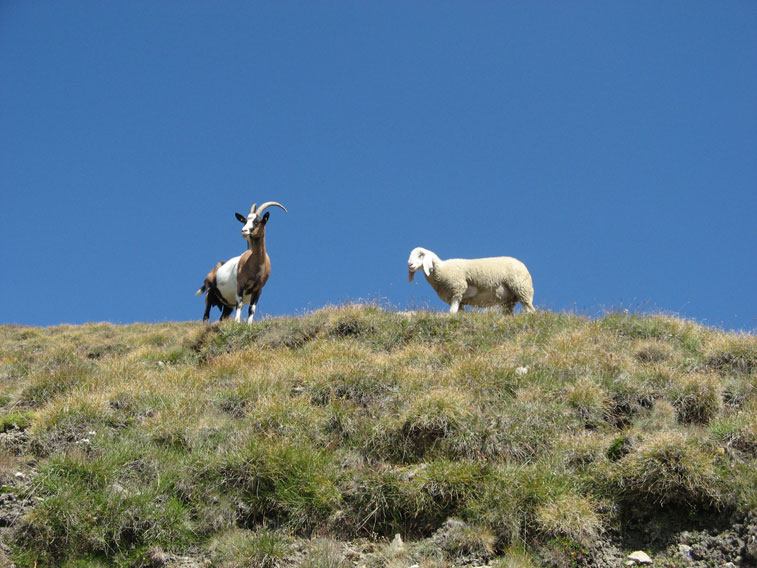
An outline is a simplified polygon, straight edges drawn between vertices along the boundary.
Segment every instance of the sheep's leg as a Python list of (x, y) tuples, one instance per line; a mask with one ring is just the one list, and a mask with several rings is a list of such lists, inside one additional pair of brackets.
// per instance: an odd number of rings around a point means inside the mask
[(450, 304), (450, 308), (449, 313), (452, 314), (457, 314), (460, 308), (461, 298), (453, 298)]
[(513, 311), (515, 306), (517, 303), (517, 299), (514, 299), (502, 304), (502, 311), (504, 315), (513, 315)]

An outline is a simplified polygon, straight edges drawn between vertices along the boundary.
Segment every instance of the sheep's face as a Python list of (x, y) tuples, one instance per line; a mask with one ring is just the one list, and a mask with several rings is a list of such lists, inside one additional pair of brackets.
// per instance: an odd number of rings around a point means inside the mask
[(411, 251), (408, 261), (409, 281), (412, 282), (416, 271), (423, 269), (425, 275), (430, 276), (433, 266), (433, 253), (421, 247), (417, 247)]
[(242, 230), (242, 236), (246, 239), (255, 239), (261, 237), (264, 233), (264, 227), (268, 220), (270, 214), (267, 211), (262, 217), (254, 213), (252, 213), (246, 217), (238, 213), (234, 214), (240, 222), (244, 223)]

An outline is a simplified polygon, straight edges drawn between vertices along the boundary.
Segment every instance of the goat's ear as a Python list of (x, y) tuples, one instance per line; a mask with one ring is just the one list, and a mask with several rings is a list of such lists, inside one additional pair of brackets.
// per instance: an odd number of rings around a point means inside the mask
[(266, 224), (269, 218), (270, 214), (271, 213), (267, 212), (263, 215), (261, 222), (264, 226)]
[(247, 218), (239, 213), (237, 212), (236, 214), (235, 212), (235, 216), (240, 222), (245, 223), (247, 222)]
[(425, 254), (423, 260), (423, 268), (425, 276), (430, 276), (431, 272), (433, 268), (433, 258), (430, 254)]

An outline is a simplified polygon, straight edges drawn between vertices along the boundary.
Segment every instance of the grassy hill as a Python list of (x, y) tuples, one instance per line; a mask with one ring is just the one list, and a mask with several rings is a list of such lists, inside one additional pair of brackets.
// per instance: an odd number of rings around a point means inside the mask
[(306, 316), (206, 327), (198, 323), (63, 326), (50, 328), (0, 327), (0, 511), (0, 566), (305, 566), (310, 567), (385, 566), (617, 566), (631, 550), (646, 549), (660, 565), (678, 566), (675, 545), (685, 539), (693, 553), (710, 532), (731, 531), (745, 545), (733, 554), (757, 554), (750, 540), (757, 507), (757, 339), (754, 335), (727, 333), (671, 317), (611, 314), (599, 319), (546, 312), (509, 318), (490, 312), (465, 313), (456, 318), (434, 313), (397, 314), (370, 305), (327, 308)]

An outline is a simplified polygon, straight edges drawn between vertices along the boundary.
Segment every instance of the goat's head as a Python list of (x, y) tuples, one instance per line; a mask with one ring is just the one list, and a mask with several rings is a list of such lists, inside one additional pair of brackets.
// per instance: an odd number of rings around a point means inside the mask
[(414, 273), (422, 268), (426, 276), (430, 276), (433, 267), (433, 263), (436, 256), (434, 253), (421, 247), (417, 247), (411, 251), (408, 261), (409, 282), (412, 282), (414, 277)]
[(258, 238), (263, 234), (265, 225), (267, 223), (270, 213), (263, 214), (263, 211), (270, 206), (276, 206), (281, 208), (286, 212), (286, 208), (279, 203), (273, 201), (264, 203), (258, 208), (256, 203), (251, 207), (250, 214), (246, 217), (239, 213), (235, 213), (236, 218), (243, 224), (242, 235), (244, 239), (254, 239)]

